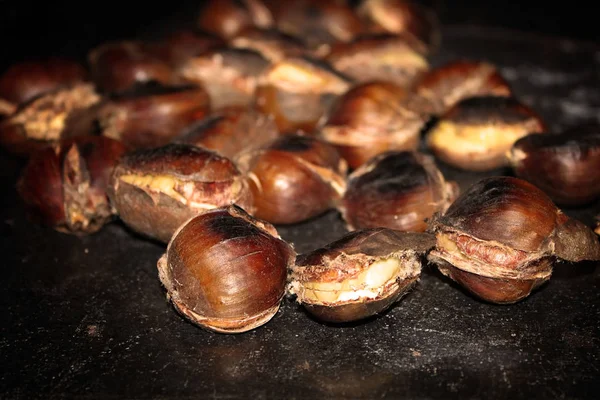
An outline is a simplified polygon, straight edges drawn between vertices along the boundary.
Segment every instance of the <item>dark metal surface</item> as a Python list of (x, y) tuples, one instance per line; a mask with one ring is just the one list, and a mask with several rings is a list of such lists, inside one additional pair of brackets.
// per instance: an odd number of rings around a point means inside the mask
[[(167, 302), (157, 276), (156, 261), (165, 248), (135, 236), (116, 221), (94, 236), (76, 238), (29, 223), (13, 188), (21, 163), (3, 153), (0, 165), (0, 181), (6, 193), (1, 198), (0, 228), (3, 271), (0, 287), (0, 397), (9, 399), (58, 398), (128, 399), (239, 398), (413, 398), (424, 399), (451, 398), (598, 398), (600, 375), (600, 274), (595, 264), (557, 264), (553, 278), (526, 300), (511, 306), (490, 305), (474, 299), (428, 265), (417, 287), (396, 306), (378, 318), (347, 326), (329, 326), (313, 320), (289, 298), (285, 300), (279, 313), (266, 325), (246, 334), (228, 336), (204, 331), (183, 320)], [(498, 64), (522, 100), (536, 109), (557, 129), (600, 117), (600, 48), (506, 31), (451, 26), (444, 31), (443, 50), (434, 64), (461, 57), (484, 59)], [(339, 238), (345, 231), (337, 212), (331, 212), (311, 222), (278, 229), (302, 253)], [(463, 173), (442, 165), (447, 177), (458, 180), (462, 188), (487, 174)], [(565, 210), (591, 226), (593, 216), (600, 211), (600, 202), (584, 209)]]

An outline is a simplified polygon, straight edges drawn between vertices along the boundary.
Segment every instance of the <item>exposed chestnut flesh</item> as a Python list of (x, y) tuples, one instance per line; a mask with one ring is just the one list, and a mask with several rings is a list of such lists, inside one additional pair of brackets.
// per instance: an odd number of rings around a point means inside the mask
[(415, 152), (399, 152), (391, 151), (376, 156), (355, 170), (348, 178), (347, 188), (339, 208), (350, 230), (380, 227), (384, 227), (401, 231), (424, 232), (427, 228), (427, 223), (434, 213), (445, 211), (458, 195), (458, 185), (454, 182), (447, 182), (437, 167), (432, 157)]
[(249, 28), (242, 31), (229, 42), (229, 46), (236, 48), (253, 50), (259, 53), (264, 57), (271, 62), (278, 62), (289, 57), (296, 57), (306, 55), (309, 51), (300, 39), (284, 33), (275, 29), (269, 29)]
[(292, 247), (281, 239), (272, 225), (253, 218), (239, 207), (231, 206), (208, 211), (185, 222), (173, 236), (165, 253), (158, 262), (159, 278), (167, 290), (169, 298), (177, 310), (190, 321), (208, 330), (223, 333), (242, 333), (256, 328), (268, 322), (277, 312), (285, 291), (287, 267), (294, 263), (295, 253)]
[(352, 232), (337, 240), (319, 249), (298, 256), (295, 264), (290, 270), (289, 276), (288, 293), (297, 296), (297, 300), (311, 314), (322, 321), (339, 323), (360, 320), (382, 312), (396, 302), (418, 281), (421, 271), (421, 256), (435, 245), (434, 236), (424, 233), (400, 232), (383, 228), (375, 228)]
[(184, 222), (193, 216), (211, 209), (236, 203), (244, 209), (251, 211), (251, 194), (237, 167), (228, 159), (208, 150), (185, 144), (170, 144), (162, 147), (135, 151), (124, 156), (116, 167), (112, 176), (109, 195), (121, 219), (132, 229), (144, 235), (167, 243), (177, 228)]

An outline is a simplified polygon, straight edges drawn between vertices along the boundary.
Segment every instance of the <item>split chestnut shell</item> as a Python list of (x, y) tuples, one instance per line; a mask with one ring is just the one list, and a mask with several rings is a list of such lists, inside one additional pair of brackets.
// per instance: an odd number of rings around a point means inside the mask
[(382, 312), (401, 298), (419, 279), (422, 265), (421, 256), (435, 245), (434, 237), (426, 233), (400, 232), (384, 228), (375, 228), (352, 232), (337, 240), (321, 248), (297, 257), (296, 263), (290, 270), (288, 278), (288, 290), (306, 310), (320, 320), (328, 322), (350, 322), (366, 318)]
[(295, 253), (292, 246), (282, 240), (272, 225), (253, 218), (236, 205), (212, 210), (192, 218), (184, 223), (173, 236), (165, 253), (158, 262), (159, 277), (177, 311), (192, 322), (208, 330), (229, 334), (246, 332), (267, 323), (277, 312), (285, 292), (287, 268), (294, 263)]

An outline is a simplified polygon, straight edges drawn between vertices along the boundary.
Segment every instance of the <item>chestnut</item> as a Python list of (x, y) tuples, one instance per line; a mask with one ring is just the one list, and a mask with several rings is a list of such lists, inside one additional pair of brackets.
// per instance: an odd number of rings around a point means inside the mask
[(28, 102), (42, 94), (53, 91), (65, 86), (72, 86), (76, 84), (85, 82), (88, 78), (86, 69), (76, 61), (64, 58), (53, 57), (34, 61), (29, 61), (13, 64), (0, 76), (0, 115), (11, 115), (20, 104)]
[(160, 258), (157, 265), (160, 279), (167, 291), (168, 297), (178, 312), (193, 323), (210, 331), (230, 334), (247, 332), (265, 324), (276, 314), (285, 293), (287, 268), (293, 264), (296, 255), (292, 246), (281, 239), (272, 225), (254, 218), (239, 207), (233, 205), (211, 210), (185, 221), (174, 234), (168, 245), (166, 253)]
[(262, 28), (267, 28), (273, 26), (273, 18), (269, 9), (265, 6), (261, 0), (208, 0), (201, 10), (197, 22), (198, 27), (206, 31), (217, 35), (225, 39), (230, 39), (234, 37), (241, 31), (246, 28), (255, 26)]
[(550, 278), (555, 257), (568, 261), (600, 260), (600, 243), (597, 236), (584, 224), (563, 214), (543, 191), (525, 180), (506, 176), (496, 176), (482, 179), (463, 192), (444, 214), (437, 214), (432, 221), (429, 230), (436, 235), (437, 246), (429, 254), (430, 261), (436, 263), (441, 272), (464, 287), (476, 296), (489, 302), (501, 304), (515, 303), (527, 297), (534, 290)]
[(359, 83), (378, 80), (391, 82), (407, 88), (412, 85), (414, 80), (429, 69), (429, 65), (425, 50), (408, 37), (397, 35), (377, 35), (359, 36), (351, 42), (335, 44), (325, 59), (337, 70)]
[(517, 176), (532, 183), (544, 191), (556, 204), (574, 206), (587, 204), (600, 197), (600, 129), (596, 129), (590, 132), (583, 127), (576, 127), (557, 134), (531, 134), (516, 141), (509, 153), (510, 164)]
[(247, 178), (250, 189), (253, 195), (255, 211), (251, 215), (275, 224), (291, 224), (304, 221), (321, 214), (333, 207), (345, 191), (346, 164), (332, 145), (314, 137), (295, 135), (284, 135), (265, 148), (241, 153), (235, 160)]
[(441, 39), (439, 21), (435, 13), (429, 8), (415, 1), (407, 0), (362, 0), (357, 7), (357, 14), (366, 21), (369, 31), (374, 32), (385, 32), (410, 36), (419, 41), (428, 48), (428, 52), (432, 53), (439, 47)]
[(442, 116), (426, 135), (426, 145), (438, 158), (448, 164), (461, 169), (475, 171), (487, 171), (508, 165), (506, 154), (517, 140), (531, 133), (546, 131), (546, 125), (536, 112), (513, 97), (480, 96), (463, 99)]
[(414, 86), (415, 100), (418, 104), (419, 109), (423, 112), (431, 115), (438, 116), (444, 113), (461, 100), (469, 97), (486, 96), (511, 96), (512, 90), (509, 84), (494, 65), (487, 62), (464, 60), (457, 60), (428, 71), (420, 77)]
[(267, 69), (270, 64), (268, 60), (258, 53), (249, 49), (222, 48), (210, 51), (189, 59), (178, 68), (177, 74), (186, 81), (203, 86), (209, 94), (212, 106), (216, 109), (231, 106), (247, 106), (252, 104), (259, 76)]
[(190, 58), (208, 51), (225, 46), (226, 42), (221, 38), (213, 34), (195, 29), (183, 29), (172, 32), (157, 43), (155, 52), (164, 60), (168, 62), (171, 66), (175, 68)]
[(105, 43), (92, 49), (88, 55), (88, 62), (90, 67), (92, 79), (102, 93), (111, 93), (125, 91), (140, 83), (152, 81), (158, 82), (164, 85), (168, 85), (176, 83), (173, 69), (166, 60), (162, 59), (159, 52), (150, 44), (139, 41), (125, 41)]
[(235, 203), (251, 212), (252, 199), (251, 193), (239, 170), (232, 161), (208, 150), (185, 144), (169, 144), (161, 147), (137, 150), (124, 155), (113, 171), (108, 194), (122, 221), (133, 230), (148, 237), (167, 243), (178, 227), (188, 219), (207, 210)]
[(407, 105), (408, 91), (397, 85), (389, 82), (373, 81), (357, 85), (338, 98), (320, 124), (320, 136), (335, 146), (353, 170), (376, 155), (390, 150), (403, 151), (416, 150), (419, 144), (421, 129), (425, 126), (426, 118), (413, 110)]
[(125, 152), (125, 147), (119, 142), (112, 139), (98, 136), (82, 136), (63, 140), (53, 145), (40, 149), (30, 157), (17, 182), (17, 190), (25, 205), (31, 218), (41, 223), (52, 227), (61, 232), (81, 235), (94, 233), (113, 218), (114, 210), (110, 204), (106, 191), (112, 169), (119, 159)]
[(308, 57), (294, 57), (285, 59), (266, 70), (260, 81), (255, 100), (257, 109), (266, 114), (273, 116), (280, 132), (287, 133), (301, 131), (308, 134), (313, 132), (319, 120), (325, 113), (337, 96), (341, 95), (349, 89), (352, 81), (332, 68), (327, 63)]
[(271, 62), (275, 63), (289, 57), (298, 57), (309, 54), (309, 51), (305, 45), (300, 39), (284, 33), (274, 28), (268, 29), (262, 29), (254, 27), (245, 29), (232, 39), (230, 40), (229, 45), (234, 48), (247, 49), (255, 51)]
[(595, 217), (596, 221), (596, 226), (594, 232), (599, 235), (600, 235), (600, 215), (599, 215)]
[(214, 112), (209, 116), (186, 127), (174, 141), (178, 143), (186, 143), (212, 150), (223, 156), (231, 159), (241, 152), (262, 147), (280, 136), (273, 118), (251, 109), (240, 107), (231, 107)]
[(384, 228), (374, 228), (351, 232), (339, 239), (325, 246), (308, 253), (299, 255), (294, 266), (290, 270), (288, 278), (288, 293), (296, 296), (297, 301), (312, 315), (321, 321), (337, 323), (357, 321), (383, 312), (395, 303), (415, 285), (420, 277), (422, 264), (421, 256), (436, 245), (434, 236), (426, 233), (400, 232)]
[(120, 140), (130, 148), (142, 148), (159, 147), (167, 144), (172, 141), (184, 127), (207, 116), (210, 111), (210, 102), (208, 94), (203, 88), (194, 86), (163, 86), (156, 84), (150, 83), (145, 85), (141, 85), (132, 90), (109, 96), (97, 112), (97, 119), (103, 135)]
[(447, 182), (435, 163), (433, 157), (413, 151), (390, 151), (375, 156), (350, 174), (347, 181), (347, 188), (339, 208), (349, 230), (382, 227), (403, 231), (423, 232), (428, 228), (427, 221), (437, 212), (444, 212), (455, 199), (459, 191), (458, 185), (454, 181)]
[[(7, 150), (18, 155), (27, 156), (38, 149), (66, 137), (71, 133), (70, 124), (80, 113), (97, 104), (101, 101), (101, 97), (95, 90), (92, 84), (86, 83), (81, 83), (73, 86), (61, 88), (41, 95), (21, 105), (15, 113), (0, 123), (0, 141)], [(81, 132), (88, 135), (90, 132)]]

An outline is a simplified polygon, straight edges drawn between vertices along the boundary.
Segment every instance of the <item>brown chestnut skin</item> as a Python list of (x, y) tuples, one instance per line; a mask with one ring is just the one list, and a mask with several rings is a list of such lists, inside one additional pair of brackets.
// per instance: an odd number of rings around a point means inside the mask
[(32, 219), (62, 232), (80, 235), (92, 234), (114, 218), (114, 210), (110, 204), (106, 192), (110, 175), (118, 160), (125, 152), (123, 144), (115, 140), (98, 136), (81, 136), (76, 138), (66, 139), (54, 145), (39, 150), (30, 157), (17, 182), (17, 191), (25, 204)]
[(347, 168), (346, 164), (333, 146), (317, 138), (297, 135), (286, 135), (281, 137), (262, 149), (241, 153), (235, 160), (247, 178), (250, 189), (253, 195), (255, 211), (252, 215), (274, 224), (291, 224), (304, 221), (321, 214), (333, 207), (345, 191), (345, 176)]
[(273, 18), (269, 9), (265, 6), (261, 0), (209, 0), (202, 8), (199, 15), (197, 25), (201, 29), (219, 36), (225, 39), (230, 39), (236, 36), (243, 30), (250, 27), (268, 28), (274, 25)]
[(164, 86), (152, 84), (147, 84), (130, 91), (108, 97), (98, 111), (97, 118), (103, 135), (120, 140), (130, 148), (134, 149), (158, 147), (168, 144), (177, 136), (182, 129), (196, 121), (205, 118), (209, 113), (211, 108), (208, 94), (203, 88), (195, 86)]
[(438, 116), (446, 112), (457, 103), (465, 98), (481, 96), (512, 96), (512, 90), (509, 84), (493, 64), (487, 62), (468, 60), (456, 60), (430, 70), (421, 76), (415, 84), (414, 89), (416, 95), (414, 100), (418, 103), (418, 107), (422, 112), (432, 115)]
[(242, 152), (262, 147), (279, 137), (278, 129), (272, 117), (265, 115), (254, 110), (241, 107), (230, 107), (213, 113), (209, 116), (186, 127), (174, 141), (178, 143), (186, 143), (214, 151), (225, 157), (232, 159)]
[[(28, 102), (42, 94), (53, 91), (65, 86), (69, 86), (87, 81), (88, 77), (88, 73), (84, 67), (76, 61), (64, 58), (54, 57), (46, 59), (27, 61), (11, 65), (1, 76), (0, 74), (0, 115), (9, 115), (21, 104)], [(1, 107), (2, 103), (5, 107)]]
[(252, 27), (243, 30), (237, 35), (229, 41), (229, 46), (235, 48), (252, 50), (258, 52), (266, 59), (273, 63), (278, 62), (286, 58), (293, 57), (298, 57), (311, 54), (309, 50), (301, 39), (284, 33), (274, 28), (266, 29), (261, 29), (256, 27)]
[(68, 87), (63, 87), (54, 91), (43, 94), (21, 105), (17, 111), (8, 118), (0, 122), (0, 144), (10, 152), (20, 156), (27, 157), (40, 148), (51, 144), (69, 136), (79, 134), (89, 134), (89, 131), (71, 130), (71, 124), (75, 122), (81, 113), (101, 102), (101, 97), (95, 90), (92, 84), (86, 83), (81, 83)]
[(404, 0), (362, 0), (357, 7), (357, 14), (366, 21), (369, 31), (374, 32), (385, 32), (410, 36), (419, 41), (428, 48), (428, 53), (433, 53), (439, 48), (441, 40), (439, 21), (435, 13), (429, 8), (414, 1)]
[(548, 194), (556, 204), (574, 206), (588, 204), (600, 197), (600, 128), (590, 133), (583, 129), (574, 128), (558, 134), (532, 134), (518, 140), (511, 149), (509, 156), (511, 166), (517, 176), (534, 184)]
[(226, 41), (219, 37), (213, 34), (196, 29), (186, 29), (174, 31), (169, 34), (156, 44), (155, 52), (164, 60), (166, 60), (169, 64), (175, 68), (190, 58), (211, 50), (226, 46)]
[(130, 40), (130, 41), (111, 42), (100, 45), (90, 51), (88, 55), (88, 62), (90, 67), (92, 79), (97, 86), (98, 90), (104, 93), (117, 93), (130, 89), (138, 84), (153, 81), (166, 85), (177, 83), (175, 77), (173, 68), (169, 64), (167, 60), (162, 59), (158, 51), (148, 43)]
[(259, 76), (269, 67), (270, 62), (259, 53), (248, 49), (226, 48), (221, 48), (190, 58), (178, 68), (177, 73), (184, 81), (199, 85), (205, 88), (209, 94), (212, 106), (215, 109), (233, 106), (248, 106), (252, 104)]
[(425, 50), (416, 43), (409, 37), (398, 35), (381, 34), (377, 35), (360, 36), (351, 42), (335, 44), (325, 59), (337, 70), (359, 83), (378, 80), (391, 82), (404, 87), (411, 87), (415, 80), (429, 69), (429, 65)]
[(382, 227), (403, 231), (423, 232), (428, 228), (427, 223), (434, 213), (445, 211), (458, 195), (459, 187), (455, 182), (447, 182), (435, 163), (434, 158), (417, 152), (401, 151), (390, 151), (374, 157), (350, 174), (347, 181), (347, 188), (339, 208), (349, 230)]
[(440, 118), (427, 134), (426, 145), (436, 157), (448, 164), (464, 170), (479, 171), (487, 171), (509, 165), (506, 155), (517, 140), (531, 133), (546, 131), (546, 125), (539, 115), (533, 110), (513, 97), (481, 96), (467, 98), (459, 102)]
[(214, 208), (225, 206), (235, 203), (248, 211), (252, 211), (252, 197), (247, 185), (235, 164), (228, 159), (208, 150), (185, 144), (169, 144), (161, 147), (134, 151), (123, 156), (112, 174), (108, 194), (122, 221), (133, 230), (147, 237), (167, 243), (180, 225), (193, 216)]
[(208, 211), (185, 222), (173, 236), (165, 253), (158, 262), (159, 277), (177, 311), (193, 323), (209, 331), (230, 334), (247, 332), (265, 324), (277, 313), (285, 292), (287, 268), (293, 264), (296, 255), (292, 246), (282, 240), (273, 226), (252, 217), (239, 207), (234, 205)]
[(301, 131), (305, 134), (311, 134), (323, 116), (337, 97), (347, 91), (351, 86), (352, 80), (337, 71), (325, 62), (309, 57), (291, 57), (274, 64), (262, 75), (255, 97), (255, 106), (261, 112), (273, 116), (280, 132), (287, 133)]
[(428, 230), (435, 233), (437, 241), (436, 248), (429, 253), (429, 259), (438, 265), (441, 272), (457, 282), (478, 297), (491, 303), (510, 304), (522, 300), (534, 289), (550, 278), (555, 257), (572, 262), (587, 260), (600, 260), (600, 243), (596, 235), (584, 224), (563, 214), (543, 191), (525, 180), (506, 176), (495, 176), (480, 180), (460, 195), (444, 214), (436, 214)]
[(401, 232), (383, 228), (375, 228), (354, 231), (333, 242), (306, 254), (299, 255), (288, 276), (288, 294), (296, 295), (296, 299), (311, 315), (324, 322), (341, 323), (361, 320), (383, 312), (395, 303), (417, 283), (421, 272), (421, 256), (435, 246), (435, 236), (425, 233)]
[(405, 89), (393, 83), (380, 81), (374, 81), (361, 84), (355, 86), (337, 99), (320, 125), (320, 136), (335, 146), (352, 169), (356, 169), (373, 157), (387, 151), (412, 151), (417, 149), (420, 139), (419, 135), (426, 122), (426, 118), (409, 108), (406, 101), (408, 93)]

